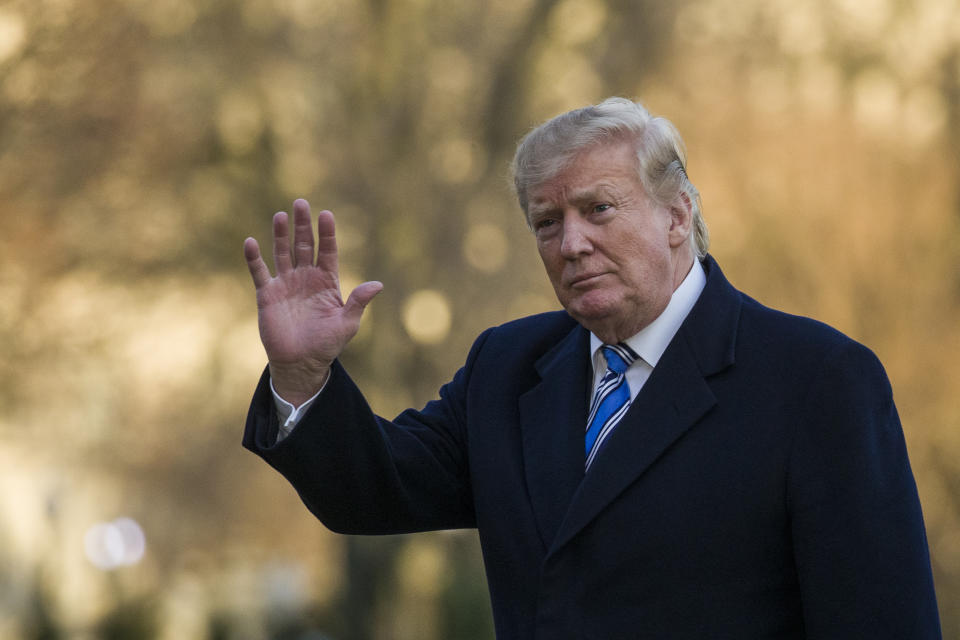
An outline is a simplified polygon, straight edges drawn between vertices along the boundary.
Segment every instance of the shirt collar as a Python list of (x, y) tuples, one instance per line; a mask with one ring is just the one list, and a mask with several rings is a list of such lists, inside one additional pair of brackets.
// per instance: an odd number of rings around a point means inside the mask
[[(667, 306), (657, 318), (639, 332), (625, 341), (640, 357), (652, 367), (656, 365), (672, 339), (695, 304), (706, 284), (706, 275), (699, 260), (694, 260), (693, 266), (679, 286), (673, 293)], [(592, 360), (596, 363), (597, 352), (603, 345), (602, 341), (591, 332), (590, 337)]]

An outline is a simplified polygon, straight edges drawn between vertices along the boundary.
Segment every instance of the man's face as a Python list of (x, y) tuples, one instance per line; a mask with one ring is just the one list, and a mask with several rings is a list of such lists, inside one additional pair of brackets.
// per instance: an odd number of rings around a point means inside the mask
[(640, 331), (661, 313), (692, 264), (689, 237), (691, 218), (689, 202), (679, 197), (675, 207), (657, 205), (647, 195), (639, 179), (635, 153), (627, 142), (612, 142), (591, 147), (580, 153), (566, 169), (551, 179), (530, 189), (528, 210), (541, 258), (559, 300), (572, 317), (607, 343), (619, 342)]

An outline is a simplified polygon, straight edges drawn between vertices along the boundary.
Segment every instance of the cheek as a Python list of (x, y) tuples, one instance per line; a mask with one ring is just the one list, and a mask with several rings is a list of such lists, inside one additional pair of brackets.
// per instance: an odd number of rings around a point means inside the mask
[(559, 276), (562, 265), (562, 260), (559, 260), (559, 252), (555, 250), (548, 244), (538, 244), (538, 252), (545, 269), (548, 275), (552, 280)]
[(626, 266), (625, 273), (631, 284), (638, 285), (648, 284), (652, 281), (658, 282), (664, 279), (669, 271), (671, 262), (669, 249), (659, 243), (647, 242), (640, 242), (627, 247), (623, 254), (626, 258)]

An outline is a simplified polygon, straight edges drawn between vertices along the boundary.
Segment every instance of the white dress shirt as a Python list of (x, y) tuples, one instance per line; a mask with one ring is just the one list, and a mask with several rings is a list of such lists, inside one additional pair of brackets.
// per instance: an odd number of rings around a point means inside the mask
[[(678, 288), (674, 291), (666, 308), (657, 318), (642, 330), (625, 341), (640, 357), (632, 363), (626, 372), (632, 403), (652, 372), (662, 355), (700, 296), (706, 284), (706, 276), (699, 260), (694, 260), (694, 264)], [(603, 342), (591, 332), (590, 340), (594, 378), (588, 399), (606, 372), (607, 364), (601, 350)]]
[[(276, 391), (271, 378), (270, 387), (274, 398), (279, 424), (278, 434), (276, 442), (278, 443), (286, 438), (326, 386), (326, 380), (322, 387), (313, 396), (297, 407), (283, 399)], [(329, 374), (326, 379), (329, 380)]]

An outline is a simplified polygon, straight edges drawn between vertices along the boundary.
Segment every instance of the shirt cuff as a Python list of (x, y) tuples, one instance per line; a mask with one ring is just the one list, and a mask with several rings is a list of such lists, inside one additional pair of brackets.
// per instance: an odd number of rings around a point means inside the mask
[(288, 436), (309, 408), (326, 386), (326, 381), (317, 393), (297, 407), (280, 397), (274, 388), (272, 378), (270, 381), (270, 387), (274, 400), (279, 424), (279, 428), (276, 442), (279, 443)]

